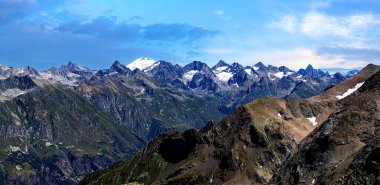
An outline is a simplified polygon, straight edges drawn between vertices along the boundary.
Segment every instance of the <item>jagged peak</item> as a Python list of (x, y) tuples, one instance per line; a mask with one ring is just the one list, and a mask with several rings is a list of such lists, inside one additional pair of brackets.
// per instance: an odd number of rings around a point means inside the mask
[(279, 71), (284, 72), (289, 72), (293, 71), (291, 70), (285, 66), (281, 66), (277, 69), (279, 69)]
[(188, 64), (185, 66), (184, 67), (185, 70), (200, 70), (204, 68), (209, 68), (209, 67), (206, 63), (199, 61), (193, 61), (192, 63)]
[(117, 59), (113, 64), (112, 63), (111, 69), (114, 68), (121, 68), (126, 69), (127, 67), (119, 62)]
[(73, 63), (70, 59), (67, 65), (70, 66), (75, 66), (77, 64)]
[(216, 65), (211, 68), (214, 70), (217, 68), (225, 66), (231, 66), (229, 64), (222, 60), (220, 60)]
[(232, 66), (237, 67), (237, 66), (242, 67), (242, 65), (236, 62), (235, 61), (232, 65)]
[(257, 63), (253, 66), (260, 67), (266, 67), (261, 61)]
[(123, 74), (130, 72), (132, 71), (124, 65), (122, 64), (117, 60), (112, 64), (112, 65), (110, 69), (110, 72), (115, 72)]
[(224, 66), (229, 65), (229, 64), (222, 60), (218, 60), (220, 61), (216, 64), (219, 65), (223, 65)]
[(311, 64), (307, 64), (309, 65), (306, 67), (306, 70), (310, 70), (308, 71), (313, 70), (314, 70), (314, 68)]
[(88, 68), (81, 66), (75, 63), (70, 60), (67, 65), (63, 65), (58, 69), (61, 70), (76, 71), (84, 71), (89, 70)]
[(117, 60), (115, 60), (113, 64), (112, 65), (112, 66), (117, 65), (123, 65)]

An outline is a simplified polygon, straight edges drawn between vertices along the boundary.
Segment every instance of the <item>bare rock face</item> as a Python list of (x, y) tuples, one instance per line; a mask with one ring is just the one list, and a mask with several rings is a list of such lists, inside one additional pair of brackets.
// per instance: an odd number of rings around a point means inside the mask
[(287, 161), (286, 161), (281, 169), (272, 180), (273, 184), (302, 184), (306, 183), (327, 184), (377, 184), (380, 176), (379, 171), (379, 148), (380, 102), (380, 71), (366, 81), (360, 89), (352, 95), (341, 100), (341, 109), (329, 117), (327, 121), (305, 139), (301, 143), (297, 152)]
[(138, 151), (145, 143), (128, 131), (123, 130), (122, 127), (110, 121), (110, 117), (104, 112), (97, 109), (83, 97), (66, 88), (50, 85), (38, 86), (31, 78), (27, 77), (10, 77), (4, 80), (0, 80), (0, 87), (3, 93), (11, 89), (14, 95), (17, 89), (22, 93), (2, 100), (0, 104), (0, 134), (2, 138), (0, 142), (0, 184), (75, 184), (87, 174), (97, 169), (106, 167), (116, 161), (128, 158), (129, 152)]

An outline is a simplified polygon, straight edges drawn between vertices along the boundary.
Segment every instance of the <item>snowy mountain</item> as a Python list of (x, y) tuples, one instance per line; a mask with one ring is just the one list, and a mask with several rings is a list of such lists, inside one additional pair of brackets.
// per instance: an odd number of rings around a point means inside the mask
[[(81, 184), (207, 184), (379, 184), (379, 161), (380, 149), (379, 136), (380, 130), (378, 126), (379, 121), (380, 75), (380, 66), (368, 65), (356, 75), (344, 81), (316, 96), (305, 99), (289, 99), (267, 98), (257, 99), (238, 108), (232, 113), (217, 123), (210, 120), (202, 129), (192, 129), (182, 132), (171, 130), (161, 135), (150, 143), (136, 155), (132, 160), (115, 164), (105, 170), (98, 171), (85, 177)], [(283, 82), (292, 78), (290, 75), (279, 79)], [(268, 71), (278, 71), (272, 66), (266, 66)], [(342, 99), (335, 97), (342, 94), (349, 95)], [(310, 69), (311, 75), (321, 75)], [(262, 81), (271, 80), (265, 77)]]
[[(261, 62), (251, 66), (243, 66), (236, 62), (231, 64), (221, 60), (216, 65), (211, 68), (207, 64), (200, 61), (195, 61), (184, 66), (174, 65), (169, 62), (163, 61), (157, 61), (147, 57), (143, 57), (137, 59), (126, 65), (125, 65), (116, 60), (109, 69), (103, 69), (98, 71), (92, 70), (74, 63), (70, 61), (67, 65), (63, 65), (58, 68), (52, 68), (48, 70), (40, 72), (29, 67), (25, 68), (19, 68), (0, 66), (0, 77), (5, 78), (12, 76), (18, 76), (25, 75), (34, 76), (39, 79), (44, 80), (50, 83), (59, 83), (70, 87), (74, 87), (92, 79), (100, 78), (104, 76), (119, 74), (126, 75), (131, 75), (134, 73), (142, 73), (163, 82), (171, 84), (182, 89), (187, 89), (199, 94), (203, 94), (213, 92), (229, 92), (233, 91), (249, 93), (253, 91), (257, 94), (267, 95), (279, 97), (288, 96), (293, 98), (310, 96), (311, 94), (300, 95), (298, 92), (309, 88), (314, 89), (315, 93), (335, 84), (353, 75), (356, 71), (352, 71), (344, 76), (339, 73), (332, 75), (315, 68), (309, 64), (306, 69), (301, 69), (297, 72), (291, 70), (284, 66), (278, 67), (270, 65), (267, 66)], [(271, 86), (271, 90), (267, 89)]]
[(359, 70), (355, 69), (353, 70), (351, 70), (345, 73), (345, 76), (349, 77), (353, 76), (359, 72)]
[[(0, 147), (4, 149), (0, 153), (0, 184), (10, 184), (14, 178), (24, 179), (31, 184), (76, 184), (83, 176), (95, 170), (102, 169), (114, 162), (128, 159), (151, 140), (164, 132), (174, 128), (181, 131), (194, 128), (199, 129), (210, 120), (218, 120), (234, 111), (238, 107), (261, 97), (275, 97), (289, 99), (306, 98), (335, 89), (333, 96), (334, 100), (356, 90), (355, 85), (364, 81), (359, 80), (342, 88), (337, 84), (347, 78), (339, 73), (329, 75), (311, 67), (302, 74), (283, 67), (267, 66), (262, 63), (244, 67), (238, 63), (229, 64), (222, 61), (211, 68), (205, 63), (198, 61), (191, 62), (183, 67), (164, 61), (156, 61), (145, 58), (136, 60), (127, 66), (116, 60), (108, 69), (92, 70), (71, 62), (65, 65), (40, 72), (30, 67), (20, 68), (0, 66), (0, 122), (5, 124), (0, 129), (0, 136), (5, 139), (0, 141)], [(308, 114), (304, 117), (319, 124), (318, 116)], [(287, 119), (287, 115), (277, 109), (273, 115)], [(300, 104), (303, 111), (309, 109)], [(43, 174), (53, 174), (48, 177)]]
[(133, 70), (138, 69), (143, 71), (146, 72), (150, 70), (151, 70), (158, 65), (159, 65), (160, 62), (156, 62), (156, 61), (150, 58), (144, 57), (143, 58), (139, 58), (127, 65), (128, 68), (133, 71)]
[(230, 65), (225, 62), (221, 60), (213, 67), (212, 66), (212, 70), (216, 76), (216, 79), (221, 82), (228, 82), (229, 79), (233, 77), (234, 73), (231, 70), (231, 65)]
[(2, 65), (0, 65), (0, 79), (4, 79), (7, 78), (11, 76), (19, 76), (26, 75), (33, 76), (37, 76), (39, 75), (38, 71), (28, 66), (26, 68), (18, 67), (10, 67)]

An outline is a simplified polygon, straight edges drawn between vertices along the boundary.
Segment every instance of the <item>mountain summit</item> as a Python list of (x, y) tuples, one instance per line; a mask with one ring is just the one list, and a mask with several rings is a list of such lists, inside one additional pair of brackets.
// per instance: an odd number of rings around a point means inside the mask
[(148, 71), (150, 70), (159, 64), (159, 62), (157, 62), (151, 58), (143, 57), (144, 58), (139, 58), (135, 60), (126, 66), (131, 70), (133, 70), (138, 69), (144, 71)]

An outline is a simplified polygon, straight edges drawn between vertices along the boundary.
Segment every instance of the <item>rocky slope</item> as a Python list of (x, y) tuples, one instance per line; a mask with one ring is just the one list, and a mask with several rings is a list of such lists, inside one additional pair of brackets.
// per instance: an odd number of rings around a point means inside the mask
[[(85, 178), (80, 184), (113, 184), (134, 183), (157, 184), (246, 184), (281, 183), (285, 184), (304, 183), (309, 184), (315, 182), (328, 184), (340, 182), (344, 184), (351, 182), (369, 183), (374, 181), (378, 176), (377, 168), (376, 143), (379, 102), (373, 100), (379, 99), (379, 67), (370, 64), (358, 74), (343, 83), (331, 88), (320, 95), (312, 98), (301, 100), (265, 98), (256, 100), (239, 108), (229, 116), (225, 118), (218, 124), (210, 123), (200, 130), (190, 130), (183, 133), (172, 131), (161, 135), (141, 151), (131, 160), (127, 162), (121, 162), (105, 170), (95, 172)], [(366, 81), (362, 87), (352, 95), (339, 99), (339, 93), (351, 92), (350, 89), (355, 87), (358, 81)], [(326, 99), (322, 97), (335, 97), (335, 99)], [(355, 172), (356, 176), (346, 176)], [(364, 171), (369, 166), (369, 171)]]
[(186, 91), (180, 90), (141, 73), (136, 73), (129, 75), (123, 75), (117, 74), (94, 79), (89, 82), (83, 83), (76, 88), (77, 92), (85, 97), (96, 106), (106, 112), (112, 117), (112, 121), (117, 123), (132, 131), (147, 142), (154, 138), (160, 133), (169, 129), (186, 130), (192, 128), (201, 128), (208, 120), (218, 120), (224, 115), (218, 111), (219, 101), (216, 97), (206, 96), (200, 97)]
[(378, 72), (367, 80), (360, 89), (349, 96), (341, 100), (340, 99), (341, 109), (335, 113), (322, 125), (305, 139), (300, 145), (298, 150), (283, 166), (273, 179), (272, 184), (380, 184), (380, 152), (379, 136), (380, 114), (380, 72)]
[[(83, 97), (67, 89), (40, 82), (35, 82), (28, 76), (22, 77), (11, 77), (0, 81), (1, 89), (6, 91), (12, 90), (12, 96), (3, 96), (0, 105), (0, 133), (1, 137), (0, 146), (0, 184), (73, 184), (86, 174), (96, 169), (103, 168), (111, 164), (116, 160), (126, 159), (135, 151), (145, 145), (143, 141), (128, 130), (111, 121), (110, 117), (107, 113), (97, 109)], [(14, 92), (22, 92), (17, 94)]]
[[(211, 119), (219, 119), (222, 114), (218, 112), (217, 105), (206, 102), (207, 98), (200, 98), (192, 94), (181, 92), (144, 75), (135, 74), (135, 76), (115, 75), (103, 77), (78, 84), (73, 88), (34, 77), (24, 76), (12, 76), (0, 81), (0, 135), (3, 139), (0, 142), (0, 184), (75, 184), (86, 174), (98, 169), (104, 168), (117, 161), (129, 159), (151, 139), (160, 133), (170, 128), (182, 130), (201, 126), (205, 122)], [(76, 71), (62, 73), (70, 74)], [(75, 80), (86, 80), (77, 78)]]

